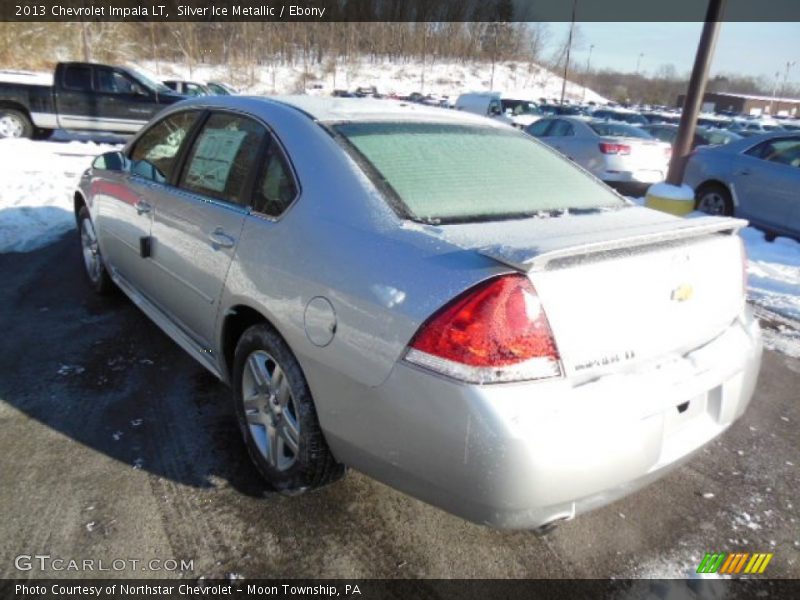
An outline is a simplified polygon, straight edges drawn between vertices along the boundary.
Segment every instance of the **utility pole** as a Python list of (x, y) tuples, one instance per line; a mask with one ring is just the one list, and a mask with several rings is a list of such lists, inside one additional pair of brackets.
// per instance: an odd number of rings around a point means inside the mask
[(698, 47), (692, 72), (684, 102), (680, 123), (673, 149), (673, 153), (666, 182), (674, 186), (680, 186), (682, 183), (686, 162), (695, 133), (697, 117), (700, 111), (715, 46), (719, 34), (721, 18), (725, 0), (709, 0), (705, 21)]
[(584, 75), (584, 82), (581, 102), (584, 103), (586, 94), (586, 80), (589, 74), (590, 70), (591, 57), (594, 46), (594, 44), (591, 44), (589, 50), (589, 52), (587, 60), (586, 71)]
[[(795, 65), (797, 61), (787, 61), (786, 63), (784, 75), (783, 82), (781, 89), (781, 96), (785, 98), (786, 96), (786, 88), (788, 81), (789, 72), (791, 68)], [(776, 113), (780, 112), (780, 103), (777, 108)]]
[(565, 94), (570, 57), (571, 47), (575, 23), (576, 9), (577, 0), (573, 0), (572, 8), (571, 21), (569, 32), (565, 63), (563, 77), (560, 104), (563, 105), (565, 100)]
[(635, 73), (638, 75), (640, 70), (641, 59), (643, 58), (644, 54), (645, 53), (640, 53), (638, 56), (637, 60), (636, 69)]
[(780, 72), (776, 70), (775, 75), (775, 83), (774, 83), (772, 96), (769, 107), (769, 113), (771, 117), (774, 113), (774, 106), (776, 99), (778, 91), (780, 80)]

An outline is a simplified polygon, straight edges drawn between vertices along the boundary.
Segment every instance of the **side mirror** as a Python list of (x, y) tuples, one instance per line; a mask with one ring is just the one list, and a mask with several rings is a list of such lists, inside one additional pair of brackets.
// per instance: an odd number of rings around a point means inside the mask
[(489, 114), (494, 116), (501, 115), (502, 113), (501, 108), (497, 106), (490, 106), (489, 110)]
[(114, 151), (102, 154), (95, 159), (92, 164), (93, 169), (120, 172), (126, 170), (127, 158), (120, 152)]

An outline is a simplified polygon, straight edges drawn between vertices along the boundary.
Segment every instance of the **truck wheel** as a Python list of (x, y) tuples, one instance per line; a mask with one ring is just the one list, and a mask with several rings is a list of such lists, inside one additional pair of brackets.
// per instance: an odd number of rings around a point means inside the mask
[(27, 116), (22, 112), (12, 109), (0, 108), (0, 138), (31, 138), (33, 134), (33, 125)]
[(337, 480), (344, 474), (344, 466), (336, 462), (327, 445), (320, 427), (310, 390), (299, 364), (284, 340), (268, 324), (259, 324), (246, 329), (236, 346), (233, 369), (233, 390), (237, 418), (249, 453), (259, 472), (277, 491), (290, 495), (295, 495)]

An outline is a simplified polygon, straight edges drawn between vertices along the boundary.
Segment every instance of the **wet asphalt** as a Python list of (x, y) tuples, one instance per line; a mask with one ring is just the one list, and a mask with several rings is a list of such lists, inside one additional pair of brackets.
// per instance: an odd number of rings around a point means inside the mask
[[(296, 498), (270, 492), (250, 464), (236, 426), (228, 389), (204, 371), (121, 294), (110, 298), (95, 298), (84, 280), (77, 236), (73, 231), (55, 244), (31, 253), (0, 256), (0, 578), (91, 577), (100, 573), (33, 568), (21, 571), (14, 565), (18, 556), (42, 554), (67, 560), (128, 561), (122, 570), (101, 573), (105, 577), (247, 577), (423, 578), (678, 577), (692, 573), (706, 551), (774, 552), (768, 571), (771, 576), (800, 578), (800, 360), (766, 351), (757, 392), (747, 415), (685, 466), (636, 494), (564, 524), (543, 538), (526, 531), (496, 531), (458, 519), (354, 472), (332, 486)], [(137, 562), (154, 560), (192, 560), (191, 569), (151, 570)]]

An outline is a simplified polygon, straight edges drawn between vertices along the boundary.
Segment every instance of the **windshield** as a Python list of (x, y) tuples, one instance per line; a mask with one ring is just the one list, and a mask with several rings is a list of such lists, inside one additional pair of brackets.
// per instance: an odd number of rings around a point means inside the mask
[(349, 144), (354, 153), (377, 184), (385, 186), (401, 216), (431, 222), (450, 222), (491, 220), (529, 216), (542, 212), (572, 209), (579, 210), (626, 206), (624, 201), (566, 160), (525, 134), (511, 129), (477, 125), (431, 123), (344, 123), (333, 127)]
[(159, 92), (164, 92), (169, 93), (174, 91), (162, 83), (152, 79), (139, 71), (133, 69), (127, 68), (128, 73), (143, 85), (149, 89)]
[(626, 137), (652, 139), (651, 135), (637, 127), (620, 123), (603, 121), (588, 122), (589, 127), (599, 135), (605, 137)]

